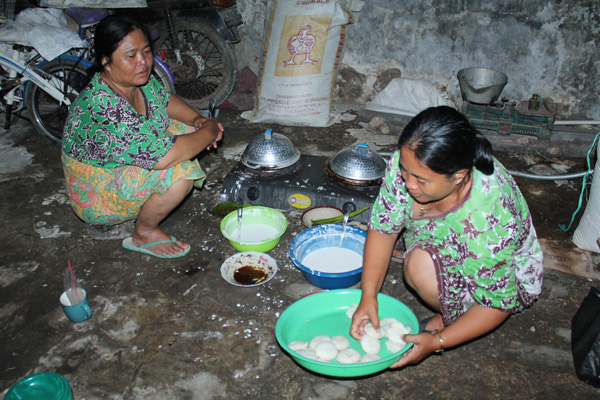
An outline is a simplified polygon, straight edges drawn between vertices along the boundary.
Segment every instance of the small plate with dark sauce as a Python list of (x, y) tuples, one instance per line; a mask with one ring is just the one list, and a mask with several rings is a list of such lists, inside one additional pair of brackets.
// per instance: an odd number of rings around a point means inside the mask
[(221, 265), (221, 275), (227, 282), (233, 285), (243, 287), (254, 287), (265, 283), (272, 279), (275, 275), (277, 271), (277, 265), (274, 259), (265, 253), (257, 252), (241, 252), (230, 257)]

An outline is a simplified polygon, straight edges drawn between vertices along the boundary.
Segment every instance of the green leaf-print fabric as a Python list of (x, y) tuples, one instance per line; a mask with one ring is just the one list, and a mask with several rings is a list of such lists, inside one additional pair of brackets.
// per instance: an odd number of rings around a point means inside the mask
[(404, 229), (403, 235), (407, 249), (406, 258), (414, 248), (423, 249), (431, 255), (438, 273), (438, 283), (443, 320), (447, 326), (454, 321), (475, 303), (488, 307), (515, 313), (531, 305), (541, 293), (543, 270), (543, 257), (526, 202), (512, 177), (498, 161), (494, 160), (494, 174), (487, 176), (474, 168), (473, 173), (473, 184), (469, 194), (452, 209), (442, 214), (429, 217), (413, 218), (411, 211), (414, 201), (407, 192), (399, 167), (399, 150), (389, 160), (378, 198), (373, 205), (370, 228), (387, 234), (398, 234)]

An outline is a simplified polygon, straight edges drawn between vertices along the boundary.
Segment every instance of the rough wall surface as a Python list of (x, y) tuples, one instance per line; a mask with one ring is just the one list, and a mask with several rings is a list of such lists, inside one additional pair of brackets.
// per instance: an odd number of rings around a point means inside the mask
[[(352, 76), (359, 77), (362, 90), (352, 101), (366, 103), (376, 94), (374, 85), (381, 73), (392, 68), (400, 69), (403, 77), (426, 80), (446, 88), (453, 100), (461, 102), (460, 92), (456, 75), (460, 69), (473, 66), (497, 69), (510, 78), (501, 96), (516, 101), (526, 100), (534, 93), (557, 104), (562, 117), (580, 119), (600, 119), (597, 95), (600, 91), (600, 64), (597, 39), (600, 28), (600, 3), (596, 0), (544, 0), (540, 1), (512, 0), (491, 1), (487, 0), (368, 0), (360, 11), (355, 13), (355, 23), (348, 27), (348, 41), (341, 69), (350, 69)], [(254, 72), (258, 72), (264, 30), (263, 26), (269, 0), (238, 0), (238, 6), (243, 16), (242, 43), (235, 46), (240, 67), (248, 65)], [(348, 90), (338, 87), (335, 93), (339, 100), (348, 100)], [(338, 86), (346, 83), (338, 80)]]

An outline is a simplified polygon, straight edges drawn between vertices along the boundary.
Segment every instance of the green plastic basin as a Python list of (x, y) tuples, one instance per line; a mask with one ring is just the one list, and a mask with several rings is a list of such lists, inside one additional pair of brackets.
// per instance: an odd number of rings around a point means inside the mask
[(273, 208), (258, 206), (247, 206), (243, 208), (243, 214), (241, 219), (242, 233), (247, 225), (266, 225), (273, 228), (273, 233), (269, 237), (254, 241), (239, 241), (236, 234), (238, 227), (237, 210), (226, 215), (221, 222), (220, 227), (223, 236), (228, 239), (232, 246), (237, 250), (241, 252), (251, 251), (262, 252), (267, 252), (273, 249), (279, 242), (281, 237), (285, 232), (287, 228), (287, 219), (281, 212)]
[[(290, 305), (280, 316), (276, 325), (276, 338), (283, 349), (299, 364), (307, 369), (320, 374), (337, 377), (357, 377), (377, 373), (388, 368), (400, 359), (407, 350), (412, 347), (412, 343), (408, 343), (400, 352), (391, 353), (385, 345), (386, 338), (382, 339), (382, 350), (379, 354), (383, 359), (367, 363), (347, 364), (340, 364), (334, 360), (329, 363), (310, 359), (302, 356), (291, 350), (287, 345), (293, 341), (303, 341), (308, 342), (317, 335), (326, 335), (330, 336), (342, 335), (349, 339), (350, 347), (364, 354), (361, 348), (360, 343), (350, 336), (351, 319), (346, 315), (346, 311), (354, 304), (359, 304), (361, 295), (361, 289), (337, 289), (317, 293), (303, 298)], [(403, 303), (398, 300), (384, 294), (378, 294), (379, 318), (393, 317), (415, 332), (418, 330), (418, 322), (414, 313)]]
[(4, 400), (73, 400), (72, 390), (67, 380), (61, 375), (51, 372), (43, 372), (28, 376), (15, 383), (6, 393)]

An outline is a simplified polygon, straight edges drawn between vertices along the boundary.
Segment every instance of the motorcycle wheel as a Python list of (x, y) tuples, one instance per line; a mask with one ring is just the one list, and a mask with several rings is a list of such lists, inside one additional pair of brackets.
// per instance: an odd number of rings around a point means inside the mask
[(236, 80), (236, 64), (232, 46), (223, 39), (210, 23), (199, 18), (177, 18), (173, 26), (181, 47), (182, 65), (177, 64), (174, 46), (169, 36), (166, 26), (161, 27), (162, 34), (156, 42), (156, 49), (159, 56), (164, 51), (169, 66), (177, 78), (175, 88), (178, 96), (182, 97), (189, 105), (205, 110), (212, 98), (217, 106), (225, 101), (232, 91)]
[[(26, 104), (30, 117), (32, 123), (37, 132), (55, 144), (60, 145), (62, 140), (64, 128), (68, 114), (69, 108), (66, 104), (58, 101), (48, 94), (38, 86), (32, 83), (27, 89), (26, 98)], [(39, 71), (42, 76), (47, 75), (51, 75), (59, 79), (62, 85), (58, 89), (63, 93), (67, 92), (71, 103), (76, 99), (79, 93), (87, 84), (89, 80), (85, 66), (75, 61), (56, 59), (40, 67)]]

